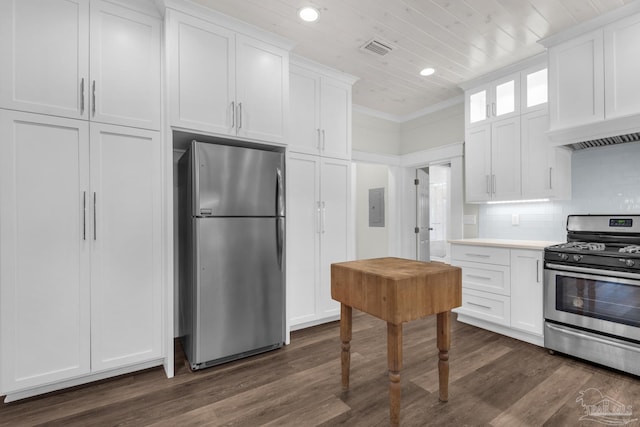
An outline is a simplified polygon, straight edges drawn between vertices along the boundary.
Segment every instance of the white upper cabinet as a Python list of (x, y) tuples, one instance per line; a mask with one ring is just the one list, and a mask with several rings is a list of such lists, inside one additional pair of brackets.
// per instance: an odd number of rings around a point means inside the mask
[(167, 44), (169, 71), (169, 116), (171, 125), (182, 129), (209, 132), (222, 135), (280, 143), (286, 143), (289, 105), (289, 59), (287, 49), (241, 34), (236, 31), (217, 24), (169, 9), (166, 14), (168, 31)]
[(521, 73), (521, 115), (533, 111), (542, 110), (547, 111), (548, 107), (548, 70), (546, 64), (533, 67), (526, 70)]
[(549, 92), (550, 136), (554, 141), (562, 143), (573, 143), (633, 133), (640, 131), (640, 99), (637, 95), (640, 91), (640, 63), (638, 59), (640, 53), (640, 2), (632, 2), (609, 13), (541, 41), (548, 49), (549, 67)]
[(604, 45), (605, 110), (605, 118), (613, 118), (640, 113), (640, 59), (640, 14), (636, 14), (604, 27), (603, 39)]
[(170, 58), (169, 64), (170, 88), (170, 121), (172, 125), (190, 129), (194, 129), (222, 134), (235, 134), (234, 116), (235, 112), (235, 32), (190, 16), (181, 14), (174, 18), (175, 14), (169, 10), (170, 16), (168, 54)]
[(153, 129), (160, 129), (160, 20), (132, 10), (99, 0), (22, 0), (0, 2), (0, 53), (4, 59), (0, 66), (0, 107), (72, 118), (90, 119), (101, 122)]
[(88, 118), (87, 94), (89, 89), (89, 0), (20, 0), (20, 1), (0, 1), (0, 53), (2, 57), (0, 64), (0, 107), (74, 118)]
[(491, 121), (519, 114), (520, 108), (520, 75), (518, 73), (503, 77), (492, 82), (466, 91), (465, 98), (467, 125), (471, 125), (487, 121)]
[(602, 120), (604, 116), (604, 76), (602, 42), (602, 31), (598, 30), (553, 47), (548, 50), (549, 62), (550, 129), (569, 127)]
[(302, 153), (313, 154), (329, 157), (346, 159), (350, 158), (351, 150), (351, 105), (352, 86), (356, 79), (350, 76), (310, 64), (297, 58), (290, 66), (290, 85), (291, 107), (290, 134), (289, 142), (291, 150)]
[(155, 18), (102, 1), (91, 1), (90, 38), (90, 74), (91, 84), (85, 91), (89, 97), (91, 108), (90, 119), (98, 122), (152, 129), (160, 129), (160, 113), (161, 109), (160, 92), (160, 20)]

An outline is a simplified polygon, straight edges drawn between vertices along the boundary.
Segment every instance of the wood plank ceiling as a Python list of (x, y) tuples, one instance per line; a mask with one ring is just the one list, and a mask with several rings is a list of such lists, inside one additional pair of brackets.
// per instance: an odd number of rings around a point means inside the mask
[[(297, 43), (293, 53), (359, 77), (353, 91), (353, 103), (399, 119), (427, 110), (462, 94), (458, 84), (545, 51), (537, 40), (636, 0), (193, 0), (197, 3), (285, 37)], [(384, 57), (359, 49), (373, 37), (390, 44), (394, 49)], [(314, 23), (304, 23), (297, 18), (297, 9), (310, 4), (320, 10), (320, 19)], [(428, 77), (419, 76), (419, 71), (426, 67), (435, 67), (435, 74)]]

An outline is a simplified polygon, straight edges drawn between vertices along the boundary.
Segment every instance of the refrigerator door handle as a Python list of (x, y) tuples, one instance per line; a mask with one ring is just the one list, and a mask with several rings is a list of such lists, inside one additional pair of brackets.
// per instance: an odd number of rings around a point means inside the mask
[(283, 263), (284, 233), (285, 226), (284, 228), (284, 224), (285, 218), (276, 218), (276, 232), (277, 254), (276, 252), (278, 265), (282, 272)]
[(280, 168), (277, 168), (276, 171), (276, 213), (275, 215), (279, 217), (284, 215), (285, 211), (284, 196), (284, 190), (283, 185), (284, 185), (282, 177), (282, 172)]

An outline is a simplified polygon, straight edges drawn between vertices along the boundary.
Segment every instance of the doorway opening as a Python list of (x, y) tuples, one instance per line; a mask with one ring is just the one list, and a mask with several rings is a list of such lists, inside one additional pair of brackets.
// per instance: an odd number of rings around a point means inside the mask
[(442, 163), (416, 169), (416, 259), (423, 261), (433, 260), (447, 262), (449, 257), (447, 241), (449, 237), (449, 225), (451, 198), (451, 163)]

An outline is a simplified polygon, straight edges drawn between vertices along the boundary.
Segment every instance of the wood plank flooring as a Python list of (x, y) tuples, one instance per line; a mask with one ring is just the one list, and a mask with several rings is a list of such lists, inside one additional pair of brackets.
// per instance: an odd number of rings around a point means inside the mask
[[(180, 347), (176, 346), (176, 377), (167, 380), (162, 369), (158, 368), (0, 406), (0, 426), (28, 426), (45, 425), (80, 426), (388, 426), (388, 385), (386, 359), (386, 326), (384, 322), (354, 310), (351, 371), (351, 389), (347, 392), (341, 392), (339, 326), (336, 322), (292, 333), (291, 344), (282, 349), (193, 373), (185, 365)], [(404, 324), (401, 421), (403, 426), (603, 426), (603, 419), (579, 420), (586, 414), (582, 404), (588, 399), (578, 400), (581, 390), (591, 397), (596, 391), (629, 407), (633, 415), (620, 418), (630, 426), (640, 426), (640, 378), (560, 355), (549, 355), (544, 349), (452, 320), (452, 342), (450, 354), (450, 386), (448, 403), (438, 402), (437, 358), (435, 316)]]

